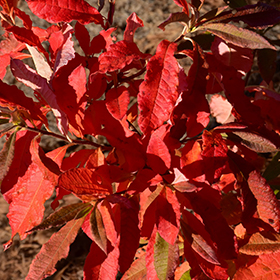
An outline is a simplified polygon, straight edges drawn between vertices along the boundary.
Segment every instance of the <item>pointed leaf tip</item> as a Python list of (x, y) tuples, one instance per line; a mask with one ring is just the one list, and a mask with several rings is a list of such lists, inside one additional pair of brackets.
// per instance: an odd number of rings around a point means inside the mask
[(204, 29), (225, 40), (225, 41), (241, 47), (253, 49), (260, 49), (267, 48), (275, 50), (275, 47), (270, 44), (266, 39), (254, 32), (249, 30), (238, 27), (235, 26), (231, 24), (217, 23), (207, 23), (199, 27), (195, 30), (200, 30)]

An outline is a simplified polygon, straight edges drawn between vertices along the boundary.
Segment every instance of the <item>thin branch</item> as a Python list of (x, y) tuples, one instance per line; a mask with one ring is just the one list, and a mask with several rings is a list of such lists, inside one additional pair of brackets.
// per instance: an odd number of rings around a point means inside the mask
[[(70, 142), (69, 141), (65, 136), (54, 133), (55, 132), (45, 131), (40, 129), (28, 127), (23, 126), (23, 128), (27, 129), (27, 130), (35, 132), (40, 133), (43, 135), (48, 135), (62, 140), (66, 142)], [(93, 146), (97, 148), (101, 148), (103, 150), (112, 150), (112, 147), (106, 146), (101, 145), (93, 142), (91, 141), (85, 140), (71, 139), (72, 143), (83, 145), (89, 145)]]

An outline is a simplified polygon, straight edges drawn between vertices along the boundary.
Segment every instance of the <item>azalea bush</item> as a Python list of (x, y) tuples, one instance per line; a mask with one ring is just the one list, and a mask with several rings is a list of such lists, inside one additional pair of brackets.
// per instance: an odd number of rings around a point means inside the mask
[[(11, 239), (4, 245), (7, 250), (17, 233), (22, 240), (34, 231), (58, 228), (33, 261), (26, 279), (43, 279), (56, 271), (55, 266), (60, 259), (67, 257), (70, 246), (80, 229), (93, 241), (84, 266), (84, 279), (224, 279), (279, 279), (280, 263), (280, 209), (277, 195), (280, 188), (279, 182), (280, 112), (280, 98), (273, 85), (273, 76), (276, 70), (277, 42), (266, 38), (266, 32), (280, 21), (280, 9), (263, 3), (248, 6), (246, 1), (226, 1), (228, 5), (200, 14), (204, 0), (174, 0), (181, 12), (171, 14), (159, 27), (163, 30), (176, 21), (182, 23), (182, 31), (174, 42), (162, 40), (153, 54), (142, 53), (135, 42), (134, 33), (145, 24), (134, 12), (129, 18), (121, 40), (116, 40), (114, 22), (115, 0), (109, 0), (109, 12), (103, 15), (104, 1), (99, 1), (98, 10), (83, 0), (26, 0), (32, 13), (52, 24), (46, 29), (34, 26), (29, 16), (18, 8), (15, 0), (1, 0), (1, 22), (4, 33), (0, 44), (1, 80), (9, 70), (16, 79), (35, 93), (29, 98), (20, 88), (0, 81), (0, 110), (1, 134), (6, 140), (0, 155), (1, 173), (1, 191), (9, 206), (8, 218), (12, 231)], [(44, 151), (40, 145), (42, 136), (59, 139), (63, 145), (48, 152)], [(71, 194), (79, 198), (81, 202), (60, 207), (58, 201)], [(44, 220), (44, 203), (52, 197), (53, 213)], [(100, 33), (92, 38), (85, 26), (90, 23), (100, 26)], [(252, 84), (253, 64), (259, 69), (261, 83)], [(53, 131), (47, 116), (52, 115), (58, 128)], [(79, 55), (74, 48), (74, 37), (84, 53)], [(193, 62), (189, 69), (182, 68), (187, 57)]]

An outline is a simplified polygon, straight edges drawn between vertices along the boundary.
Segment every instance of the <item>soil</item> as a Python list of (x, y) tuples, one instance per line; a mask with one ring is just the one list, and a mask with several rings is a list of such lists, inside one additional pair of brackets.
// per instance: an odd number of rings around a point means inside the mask
[[(181, 10), (172, 0), (139, 0), (135, 1), (129, 0), (116, 0), (115, 22), (114, 25), (118, 26), (117, 35), (118, 40), (121, 40), (126, 23), (126, 19), (132, 12), (136, 12), (138, 16), (144, 21), (144, 27), (138, 30), (135, 35), (135, 40), (141, 51), (153, 54), (159, 42), (164, 39), (172, 41), (177, 38), (182, 30), (182, 25), (178, 24), (172, 24), (166, 28), (164, 32), (156, 27), (161, 23), (168, 18), (169, 14)], [(42, 246), (50, 237), (54, 231), (48, 230), (46, 231), (41, 231), (30, 234), (25, 240), (20, 241), (18, 236), (15, 237), (13, 244), (7, 251), (3, 252), (3, 247), (0, 245), (0, 280), (19, 280), (23, 279), (27, 276), (30, 264)], [(76, 280), (83, 279), (83, 267), (85, 258), (88, 252), (91, 241), (86, 235), (80, 232), (74, 243), (70, 246), (70, 253), (67, 259), (60, 261), (57, 266), (57, 273), (46, 279), (59, 280)], [(0, 238), (1, 244), (7, 243), (11, 236), (11, 231), (8, 220), (6, 216), (8, 212), (8, 205), (1, 195), (0, 198)], [(224, 5), (223, 0), (206, 0), (202, 12), (203, 13), (211, 9)], [(61, 205), (66, 205), (77, 202), (77, 198), (71, 195), (66, 197), (61, 203)], [(34, 25), (45, 28), (50, 25), (43, 20), (33, 17)], [(88, 25), (92, 37), (98, 34), (99, 29), (94, 26)], [(27, 13), (31, 14), (25, 1), (21, 1), (19, 7)], [(57, 142), (48, 142), (43, 143), (46, 149), (53, 149)], [(46, 216), (52, 212), (50, 205), (51, 200), (46, 202)], [(5, 79), (8, 83), (17, 83), (11, 76), (7, 75)], [(90, 5), (97, 7), (97, 0), (89, 0)], [(106, 15), (105, 11), (101, 12)]]

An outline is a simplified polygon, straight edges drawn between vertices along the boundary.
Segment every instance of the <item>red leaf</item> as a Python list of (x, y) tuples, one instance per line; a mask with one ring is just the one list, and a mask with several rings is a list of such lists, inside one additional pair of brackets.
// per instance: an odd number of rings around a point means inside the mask
[(173, 0), (175, 3), (176, 4), (181, 7), (183, 8), (183, 12), (187, 14), (188, 15), (189, 15), (189, 11), (188, 2), (187, 4), (186, 0)]
[(6, 107), (13, 106), (11, 107), (17, 108), (21, 111), (24, 107), (27, 110), (31, 117), (35, 120), (41, 120), (45, 123), (47, 123), (46, 117), (45, 117), (39, 109), (39, 106), (34, 102), (32, 98), (26, 96), (23, 91), (19, 90), (16, 86), (12, 85), (10, 85), (3, 83), (0, 79), (0, 102), (1, 106)]
[(257, 258), (251, 263), (247, 264), (245, 267), (241, 267), (235, 274), (233, 278), (233, 280), (245, 279), (268, 280), (266, 279), (274, 280), (278, 280), (279, 278), (280, 271), (279, 260), (280, 256), (280, 252), (276, 252), (278, 253), (265, 254), (261, 255)]
[(86, 91), (86, 75), (84, 67), (83, 69), (84, 58), (77, 56), (66, 65), (62, 67), (56, 72), (54, 77), (52, 81), (52, 86), (54, 90), (58, 104), (62, 111), (67, 115), (70, 126), (71, 124), (70, 131), (78, 136), (82, 137), (81, 132), (83, 128), (82, 121), (84, 117), (84, 113), (86, 105), (85, 93)]
[(121, 204), (121, 211), (120, 244), (119, 248), (120, 250), (119, 267), (120, 273), (124, 273), (127, 271), (134, 259), (135, 253), (139, 246), (140, 232), (138, 225), (138, 219), (139, 205), (130, 199), (129, 203), (130, 201), (131, 207), (125, 207), (124, 204)]
[[(29, 16), (30, 15), (28, 15), (23, 11), (22, 11), (15, 7), (14, 11), (16, 16), (20, 18), (23, 22), (24, 26), (28, 29), (32, 29), (32, 22)], [(17, 2), (17, 0), (13, 1), (16, 2)]]
[(41, 43), (37, 35), (36, 36), (32, 30), (21, 27), (16, 26), (12, 26), (6, 29), (8, 30), (8, 31), (13, 33), (16, 39), (21, 42), (25, 43), (31, 46), (35, 46), (38, 47), (38, 50), (45, 54), (46, 58), (48, 58), (48, 54), (47, 53), (41, 44)]
[(196, 216), (187, 211), (183, 211), (183, 220), (181, 220), (181, 225), (182, 231), (184, 235), (185, 242), (188, 242), (194, 252), (195, 252), (208, 262), (215, 265), (220, 265), (220, 262), (217, 256), (217, 250), (214, 245), (209, 234), (202, 223)]
[(176, 45), (165, 40), (160, 43), (155, 54), (149, 61), (147, 67), (147, 71), (144, 82), (142, 82), (138, 96), (138, 103), (140, 112), (138, 122), (140, 128), (145, 135), (150, 131), (155, 129), (162, 125), (166, 121), (168, 120), (178, 97), (178, 93), (177, 89), (179, 82), (178, 76), (179, 72), (178, 64), (174, 56), (173, 56), (176, 49)]
[(267, 223), (273, 227), (275, 231), (279, 232), (280, 228), (280, 210), (279, 203), (273, 191), (269, 185), (266, 181), (260, 174), (260, 173), (256, 171), (252, 171), (249, 175), (248, 182), (249, 187), (257, 201), (257, 209), (260, 219)]
[(83, 0), (74, 0), (66, 1), (62, 0), (58, 1), (50, 0), (28, 0), (27, 2), (30, 9), (33, 13), (39, 17), (44, 19), (52, 23), (65, 22), (69, 22), (73, 20), (78, 20), (82, 24), (88, 24), (92, 22), (96, 24), (101, 24), (103, 27), (103, 20), (101, 14), (93, 7)]
[(83, 168), (75, 168), (77, 169), (72, 169), (60, 175), (58, 182), (58, 186), (70, 191), (84, 201), (88, 201), (98, 197), (102, 197), (108, 195), (112, 193), (112, 187), (105, 183), (108, 183), (96, 172), (91, 169)]
[(85, 93), (86, 91), (86, 86), (87, 80), (85, 68), (81, 65), (76, 68), (73, 71), (69, 77), (68, 76), (69, 83), (73, 88), (75, 90), (77, 98), (76, 99), (77, 104), (79, 104), (81, 99)]
[(107, 52), (104, 53), (100, 55), (98, 59), (99, 65), (99, 70), (98, 68), (99, 73), (104, 73), (111, 72), (122, 69), (134, 61), (137, 61), (141, 59), (146, 59), (149, 55), (144, 54), (140, 52), (136, 44), (132, 42), (126, 41), (120, 41), (115, 44), (112, 44), (108, 46)]
[(127, 23), (126, 29), (125, 29), (123, 37), (124, 40), (127, 41), (133, 42), (133, 39), (135, 31), (140, 27), (142, 27), (144, 26), (143, 21), (135, 14), (137, 13), (132, 13), (127, 19), (126, 21)]
[(32, 140), (37, 134), (33, 132), (25, 130), (26, 131), (18, 131), (16, 135), (15, 149), (14, 154), (14, 158), (10, 167), (8, 173), (3, 180), (1, 184), (1, 191), (4, 196), (5, 200), (10, 204), (13, 198), (12, 194), (13, 192), (13, 187), (16, 185), (19, 178), (24, 176), (28, 168), (32, 163), (30, 150), (29, 149)]
[(34, 70), (25, 64), (21, 61), (16, 59), (17, 60), (12, 60), (11, 64), (11, 68), (14, 75), (17, 79), (34, 90), (40, 93), (42, 99), (46, 101), (51, 107), (53, 112), (56, 117), (58, 123), (58, 127), (63, 134), (67, 134), (68, 129), (67, 128), (67, 118), (66, 114), (62, 111), (57, 103), (56, 97), (54, 93), (50, 88), (48, 84), (46, 79), (38, 75), (35, 70)]
[(126, 88), (127, 87), (122, 86), (121, 87), (115, 88), (110, 89), (106, 94), (106, 106), (108, 110), (112, 115), (116, 119), (120, 120), (124, 117), (127, 112), (128, 106), (130, 101), (129, 97), (129, 93)]
[(223, 63), (228, 66), (232, 66), (236, 69), (243, 72), (249, 72), (251, 69), (253, 62), (253, 53), (251, 49), (236, 46), (228, 42), (226, 42), (218, 37), (215, 37), (211, 47), (212, 52), (217, 59)]
[(192, 192), (196, 190), (197, 190), (197, 188), (194, 184), (190, 183), (188, 179), (185, 176), (178, 168), (174, 168), (174, 175), (175, 177), (173, 183), (172, 181), (172, 185), (177, 191), (182, 192)]
[(70, 244), (74, 241), (79, 230), (84, 220), (85, 219), (79, 219), (77, 220), (73, 220), (69, 222), (61, 229), (51, 237), (51, 239), (45, 244), (43, 246), (41, 250), (32, 262), (29, 272), (26, 279), (29, 280), (40, 280), (46, 277), (52, 275), (56, 271), (55, 266), (58, 261), (63, 258), (66, 258), (68, 254)]
[(30, 57), (30, 55), (19, 52), (26, 47), (26, 45), (17, 41), (12, 33), (6, 33), (2, 35), (3, 39), (0, 43), (0, 62), (1, 66), (0, 75), (0, 79), (3, 79), (6, 73), (6, 68), (10, 63), (10, 57), (14, 58), (15, 59), (22, 59)]
[(181, 12), (177, 13), (173, 13), (169, 16), (167, 20), (166, 20), (157, 27), (160, 28), (164, 31), (166, 26), (171, 23), (174, 22), (178, 22), (182, 23), (183, 22), (187, 24), (190, 20), (189, 16), (185, 13), (184, 12)]
[(75, 34), (77, 41), (78, 39), (79, 44), (81, 47), (83, 51), (87, 56), (89, 53), (90, 37), (89, 33), (84, 25), (83, 25), (78, 22), (75, 25)]
[(273, 232), (267, 232), (263, 231), (265, 232), (257, 232), (252, 235), (247, 243), (239, 249), (239, 253), (240, 252), (244, 254), (258, 256), (264, 254), (268, 254), (276, 252), (280, 250), (280, 235)]
[[(92, 243), (89, 254), (87, 256), (84, 267), (84, 280), (101, 280), (100, 276), (100, 272), (102, 264), (106, 258), (107, 257), (106, 255), (95, 242), (92, 242)], [(112, 270), (108, 270), (108, 272), (112, 273)]]
[(206, 230), (210, 233), (212, 240), (217, 244), (218, 250), (218, 254), (225, 259), (232, 259), (236, 257), (236, 252), (235, 245), (236, 247), (236, 242), (233, 231), (228, 225), (226, 221), (222, 215), (219, 209), (215, 207), (213, 203), (203, 198), (196, 196), (190, 196), (190, 201), (193, 206), (194, 211), (199, 214), (202, 218), (205, 225)]
[(119, 163), (121, 168), (129, 172), (138, 170), (143, 168), (144, 164), (144, 156), (143, 147), (140, 140), (138, 135), (128, 129), (128, 125), (125, 121), (121, 122), (112, 117), (112, 116), (108, 111), (105, 105), (105, 101), (94, 101), (87, 109), (83, 125), (86, 129), (86, 131), (94, 135), (99, 134), (105, 136), (110, 144), (116, 148), (120, 158), (123, 160)]
[[(107, 253), (107, 239), (105, 230), (104, 225), (101, 214), (98, 208), (97, 207), (97, 203), (90, 215), (90, 232), (91, 230), (90, 236), (97, 245), (101, 248), (106, 255)], [(87, 231), (87, 226), (84, 222), (83, 229), (83, 230)]]
[(209, 132), (205, 130), (202, 135), (203, 141), (203, 150), (201, 154), (203, 161), (204, 169), (206, 177), (209, 182), (213, 182), (213, 180), (218, 179), (221, 175), (222, 172), (226, 165), (227, 161), (227, 153), (228, 149), (226, 144), (221, 135), (219, 134)]
[(5, 54), (1, 56), (0, 57), (0, 63), (2, 67), (2, 69), (0, 71), (0, 79), (3, 80), (6, 74), (6, 67), (10, 65), (10, 56), (9, 54)]
[(197, 30), (205, 29), (210, 32), (219, 37), (237, 46), (246, 48), (255, 49), (260, 49), (264, 48), (275, 49), (275, 47), (271, 45), (268, 41), (261, 36), (254, 32), (249, 30), (238, 27), (232, 24), (216, 23), (212, 23), (210, 22), (198, 27)]
[(277, 51), (269, 49), (261, 49), (257, 51), (258, 65), (260, 73), (262, 77), (268, 85), (272, 80), (274, 75), (275, 75), (277, 67)]
[(85, 262), (84, 271), (84, 280), (101, 280), (106, 279), (111, 280), (115, 280), (118, 272), (118, 270), (119, 248), (117, 247), (111, 248), (110, 252), (106, 256), (104, 252), (93, 242), (91, 246), (90, 252), (87, 257)]
[(233, 21), (237, 22), (242, 21), (247, 24), (251, 27), (259, 29), (268, 28), (266, 27), (272, 26), (279, 22), (280, 18), (280, 14), (279, 9), (270, 5), (260, 2), (255, 5), (246, 5), (246, 6), (221, 13), (215, 17), (210, 19), (210, 22), (228, 22)]
[(11, 15), (11, 11), (15, 8), (16, 8), (19, 0), (0, 0), (0, 5), (3, 9), (6, 14)]
[(146, 261), (145, 259), (146, 255), (144, 254), (140, 256), (132, 263), (132, 264), (130, 267), (125, 273), (122, 278), (124, 280), (133, 280), (146, 279), (147, 274)]
[(200, 181), (205, 182), (205, 176), (204, 171), (202, 159), (203, 161), (203, 159), (201, 155), (202, 149), (200, 143), (196, 141), (191, 140), (186, 143), (181, 152), (182, 152), (182, 157), (181, 155), (180, 162), (181, 168), (185, 176), (189, 179), (193, 179), (196, 181)]
[(142, 192), (151, 185), (153, 180), (159, 178), (159, 180), (155, 185), (158, 183), (160, 183), (162, 180), (161, 176), (156, 173), (152, 170), (147, 168), (146, 170), (146, 168), (141, 170), (137, 173), (137, 175), (135, 179), (130, 185), (128, 189), (129, 192), (133, 192), (140, 193)]
[(101, 214), (106, 234), (107, 239), (110, 241), (112, 246), (114, 247), (118, 247), (120, 241), (119, 237), (120, 227), (119, 221), (120, 215), (119, 217), (120, 213), (117, 209), (119, 209), (119, 205), (115, 206), (116, 208), (117, 213), (113, 213), (115, 212), (113, 207), (111, 207), (111, 205), (107, 200), (103, 200), (102, 203), (98, 204), (98, 208)]
[(152, 134), (147, 147), (147, 163), (156, 173), (163, 174), (171, 167), (171, 156), (168, 148), (164, 142), (163, 139), (166, 133), (166, 129), (163, 125), (161, 127), (154, 131)]
[(13, 52), (18, 52), (25, 48), (26, 47), (24, 43), (17, 41), (14, 35), (10, 33), (7, 32), (1, 36), (3, 36), (3, 39), (0, 43), (0, 55), (9, 54)]
[(277, 152), (279, 149), (275, 144), (265, 137), (262, 136), (256, 133), (252, 133), (247, 131), (234, 131), (233, 134), (234, 134), (241, 138), (241, 143), (248, 148), (256, 152), (261, 153)]
[(52, 55), (52, 59), (55, 60), (54, 63), (54, 73), (55, 73), (63, 66), (67, 65), (69, 61), (73, 59), (75, 56), (74, 42), (70, 39), (72, 39), (72, 34), (74, 31), (72, 27), (68, 24), (64, 24), (62, 27), (62, 30), (60, 30), (51, 34), (49, 40), (51, 53)]
[[(10, 192), (11, 199), (8, 216), (12, 230), (12, 236), (10, 240), (6, 243), (6, 247), (10, 245), (15, 234), (18, 233), (21, 239), (23, 239), (27, 236), (26, 232), (41, 222), (44, 212), (44, 202), (52, 195), (53, 191), (53, 186), (50, 181), (46, 180), (38, 165), (37, 166), (33, 161), (23, 176), (19, 178), (17, 183)], [(31, 150), (32, 159), (34, 162), (34, 157), (36, 156), (35, 151)]]
[[(209, 106), (207, 101), (205, 97), (205, 92), (207, 92), (208, 69), (208, 65), (205, 60), (203, 52), (199, 45), (192, 40), (193, 50), (191, 51), (186, 51), (185, 54), (189, 56), (193, 61), (193, 63), (190, 69), (187, 78), (187, 82), (183, 77), (181, 100), (177, 106), (174, 109), (172, 116), (172, 121), (174, 124), (174, 128), (172, 130), (175, 135), (176, 139), (182, 138), (187, 131), (188, 137), (193, 137), (199, 134), (205, 129), (209, 122)], [(185, 76), (180, 73), (180, 76)]]
[(170, 244), (174, 244), (177, 238), (179, 232), (179, 228), (180, 210), (178, 200), (169, 188), (164, 188), (159, 184), (157, 188), (152, 194), (148, 188), (141, 194), (140, 205), (140, 215), (139, 219), (140, 221), (141, 235), (149, 237), (155, 225), (160, 235)]
[(89, 155), (86, 165), (87, 168), (96, 168), (98, 167), (106, 164), (104, 155), (101, 150), (99, 147), (98, 149), (94, 150), (94, 152)]
[(102, 50), (108, 50), (109, 46), (114, 43), (113, 42), (111, 36), (112, 32), (113, 32), (117, 29), (115, 28), (108, 28), (110, 29), (100, 31), (100, 33), (92, 39), (91, 43), (90, 44), (89, 55), (96, 54), (100, 53)]
[(210, 106), (211, 115), (216, 118), (216, 121), (221, 124), (229, 123), (234, 121), (235, 118), (234, 117), (231, 112), (233, 107), (232, 106), (222, 95), (216, 94), (212, 96), (211, 99), (209, 106)]
[(175, 272), (175, 280), (176, 280), (185, 279), (181, 277), (190, 276), (190, 270), (191, 268), (188, 262), (186, 261), (184, 262), (179, 266), (177, 268)]

